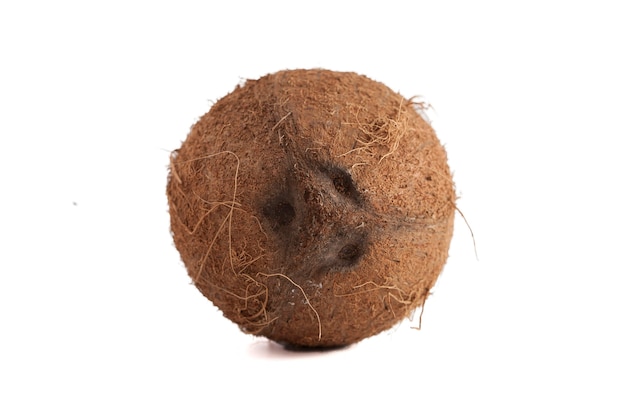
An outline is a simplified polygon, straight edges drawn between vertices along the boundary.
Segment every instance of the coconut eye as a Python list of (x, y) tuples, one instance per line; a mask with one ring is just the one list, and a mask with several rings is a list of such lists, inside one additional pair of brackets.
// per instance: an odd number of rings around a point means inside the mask
[(348, 244), (343, 246), (337, 255), (340, 260), (348, 264), (348, 265), (352, 265), (356, 263), (362, 255), (363, 251), (360, 245), (356, 244)]
[(342, 195), (352, 200), (357, 203), (361, 202), (360, 201), (360, 196), (358, 191), (354, 183), (350, 174), (343, 170), (338, 168), (332, 168), (328, 173), (329, 176), (336, 191)]
[(343, 176), (338, 176), (334, 178), (333, 179), (333, 184), (336, 190), (342, 194), (346, 194), (349, 192), (350, 186), (352, 184), (349, 183), (347, 178)]
[(278, 202), (273, 202), (266, 205), (263, 210), (264, 215), (274, 223), (274, 227), (280, 227), (289, 225), (293, 221), (295, 217), (295, 210), (293, 206), (288, 202), (284, 201), (276, 201)]

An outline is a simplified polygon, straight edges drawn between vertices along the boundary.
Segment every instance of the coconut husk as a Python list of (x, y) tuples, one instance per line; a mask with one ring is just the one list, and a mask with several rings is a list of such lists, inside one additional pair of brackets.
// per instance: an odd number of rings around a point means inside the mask
[(331, 347), (348, 345), (390, 328), (422, 306), (446, 262), (452, 233), (456, 196), (446, 154), (429, 123), (420, 115), (424, 105), (395, 93), (383, 84), (357, 74), (316, 69), (283, 71), (245, 82), (219, 101), (194, 125), (180, 149), (172, 153), (167, 189), (174, 243), (196, 287), (245, 332), (263, 336), (287, 345), (309, 347)]

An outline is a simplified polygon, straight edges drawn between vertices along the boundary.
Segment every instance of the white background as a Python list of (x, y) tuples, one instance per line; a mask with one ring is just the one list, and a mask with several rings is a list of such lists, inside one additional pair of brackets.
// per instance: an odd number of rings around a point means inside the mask
[[(618, 1), (417, 2), (265, 1), (89, 2), (53, 1), (4, 1), (0, 6), (0, 416), (170, 416), (287, 415), (552, 416), (561, 415), (626, 416), (624, 216), (624, 145), (626, 138), (626, 15)], [(429, 116), (449, 155), (460, 199), (458, 203), (476, 235), (477, 261), (469, 230), (458, 215), (448, 264), (426, 305), (421, 332), (413, 321), (339, 352), (291, 354), (264, 340), (243, 334), (191, 285), (169, 235), (165, 185), (169, 152), (178, 147), (198, 117), (242, 80), (282, 69), (313, 67), (360, 72), (407, 96), (420, 95), (434, 107)]]

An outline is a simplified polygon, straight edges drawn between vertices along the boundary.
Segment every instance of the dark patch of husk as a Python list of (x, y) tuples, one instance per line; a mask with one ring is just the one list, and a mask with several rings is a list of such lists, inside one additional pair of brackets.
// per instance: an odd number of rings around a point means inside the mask
[(381, 84), (358, 74), (316, 70), (287, 70), (249, 81), (221, 99), (195, 124), (181, 148), (172, 154), (167, 189), (173, 238), (191, 278), (199, 290), (243, 330), (290, 346), (319, 347), (345, 346), (392, 327), (424, 303), (446, 261), (453, 228), (455, 192), (445, 153), (432, 128), (419, 114), (420, 104), (406, 99)]

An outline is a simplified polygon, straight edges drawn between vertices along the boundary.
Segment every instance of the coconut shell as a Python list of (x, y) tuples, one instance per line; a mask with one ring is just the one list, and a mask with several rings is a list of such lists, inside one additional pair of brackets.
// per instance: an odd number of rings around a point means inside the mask
[(266, 337), (283, 344), (304, 347), (337, 347), (354, 343), (394, 326), (424, 304), (446, 261), (453, 228), (456, 195), (445, 151), (428, 122), (421, 115), (421, 104), (406, 99), (380, 83), (358, 74), (317, 69), (283, 71), (245, 82), (219, 101), (195, 124), (179, 149), (172, 153), (167, 188), (173, 239), (195, 287), (245, 332)]

